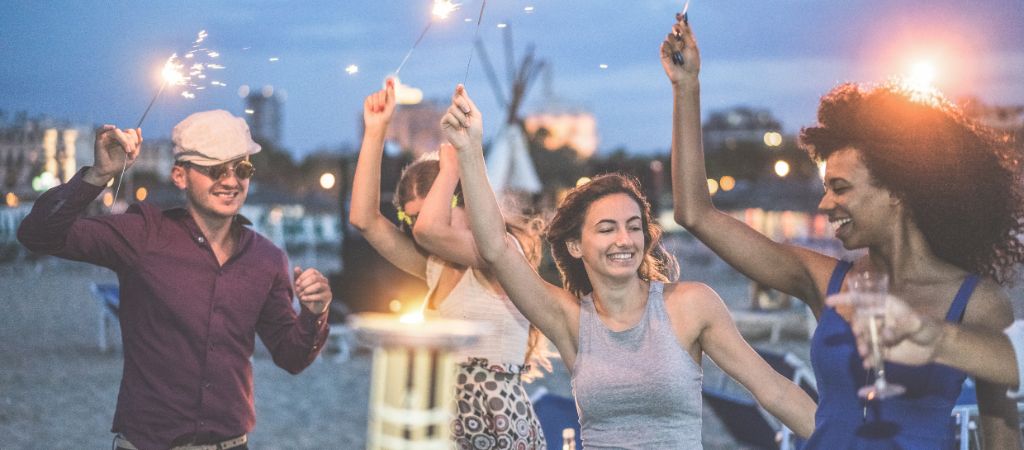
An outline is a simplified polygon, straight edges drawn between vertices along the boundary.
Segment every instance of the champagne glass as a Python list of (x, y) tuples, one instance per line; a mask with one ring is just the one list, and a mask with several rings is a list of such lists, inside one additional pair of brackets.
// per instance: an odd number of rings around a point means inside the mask
[(903, 394), (905, 390), (904, 386), (887, 381), (885, 374), (884, 356), (879, 334), (884, 325), (888, 292), (888, 278), (887, 274), (869, 271), (865, 271), (852, 274), (848, 284), (856, 307), (855, 312), (858, 322), (867, 324), (869, 333), (870, 356), (875, 374), (875, 382), (858, 390), (859, 397), (870, 400), (889, 398)]

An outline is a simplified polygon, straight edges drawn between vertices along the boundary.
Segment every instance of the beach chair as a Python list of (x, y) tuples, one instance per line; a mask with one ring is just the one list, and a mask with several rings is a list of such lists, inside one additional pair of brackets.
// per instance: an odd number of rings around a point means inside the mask
[(782, 432), (776, 432), (766, 414), (752, 398), (746, 398), (729, 394), (725, 392), (712, 389), (704, 388), (702, 394), (705, 405), (709, 406), (720, 420), (733, 439), (739, 443), (759, 449), (780, 450), (788, 450), (793, 449), (790, 442), (783, 440)]
[(818, 395), (816, 387), (816, 380), (812, 370), (807, 367), (805, 363), (793, 354), (788, 352), (784, 354), (763, 349), (757, 348), (756, 351), (771, 367), (786, 378), (791, 380), (798, 385), (817, 403), (818, 399)]
[(108, 351), (108, 328), (112, 326), (111, 324), (118, 324), (119, 298), (119, 285), (112, 283), (92, 283), (90, 287), (91, 291), (99, 306), (98, 323), (98, 343), (99, 349), (103, 352)]
[(530, 398), (545, 436), (547, 448), (552, 449), (562, 448), (562, 431), (567, 428), (573, 428), (575, 432), (576, 448), (582, 449), (581, 434), (579, 420), (574, 399), (570, 397), (564, 397), (550, 393), (545, 387), (541, 386), (535, 390)]

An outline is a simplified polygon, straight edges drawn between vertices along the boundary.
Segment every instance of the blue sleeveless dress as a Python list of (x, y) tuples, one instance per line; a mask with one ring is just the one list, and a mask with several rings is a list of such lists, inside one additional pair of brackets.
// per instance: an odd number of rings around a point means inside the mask
[[(905, 394), (889, 399), (866, 402), (857, 396), (858, 389), (872, 381), (856, 349), (854, 336), (847, 322), (833, 308), (825, 307), (811, 341), (811, 359), (820, 395), (815, 431), (806, 443), (805, 449), (875, 449), (930, 450), (955, 448), (955, 437), (951, 413), (966, 376), (962, 371), (936, 364), (914, 367), (891, 363), (886, 364), (888, 380), (903, 385), (908, 390)], [(962, 284), (945, 318), (948, 322), (959, 323), (979, 278), (972, 273)], [(839, 293), (852, 262), (839, 261), (828, 284), (827, 295)]]

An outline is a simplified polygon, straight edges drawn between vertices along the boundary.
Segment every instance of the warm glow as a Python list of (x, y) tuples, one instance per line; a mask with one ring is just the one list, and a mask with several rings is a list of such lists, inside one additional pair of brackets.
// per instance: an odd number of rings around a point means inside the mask
[(320, 185), (323, 189), (330, 189), (334, 187), (336, 181), (335, 176), (331, 173), (327, 172), (322, 174), (319, 181)]
[(709, 192), (712, 195), (716, 194), (719, 188), (719, 185), (717, 181), (711, 178), (707, 179), (707, 184)]
[(777, 147), (781, 145), (783, 139), (781, 133), (772, 131), (773, 132), (766, 132), (763, 137), (764, 144), (770, 147)]
[(584, 176), (585, 177), (580, 177), (576, 182), (575, 186), (578, 187), (582, 186), (590, 182), (592, 178), (588, 177)]
[(411, 312), (404, 314), (399, 318), (399, 322), (406, 324), (423, 323), (425, 320), (422, 311), (416, 310), (418, 311)]
[(394, 80), (394, 86), (396, 101), (397, 104), (402, 105), (410, 105), (419, 104), (423, 98), (423, 94), (422, 90), (403, 84), (397, 76), (391, 76), (390, 79)]
[(359, 69), (357, 65), (353, 64), (346, 66), (345, 70), (347, 74), (352, 75), (358, 73)]
[(735, 186), (736, 181), (733, 177), (729, 176), (723, 176), (719, 181), (720, 188), (724, 191), (731, 191)]
[(105, 206), (109, 207), (113, 205), (114, 198), (112, 193), (110, 192), (105, 192), (102, 198), (102, 201)]
[(453, 3), (449, 0), (435, 0), (433, 6), (432, 11), (432, 15), (437, 18), (442, 19), (446, 18), (460, 6), (460, 4)]
[(5, 202), (6, 206), (11, 207), (17, 207), (20, 203), (19, 199), (16, 194), (12, 192), (8, 192), (5, 196)]
[(148, 190), (144, 187), (140, 187), (136, 190), (135, 195), (135, 197), (137, 201), (143, 201), (147, 198), (148, 194)]
[(389, 311), (393, 313), (397, 313), (397, 312), (401, 311), (402, 305), (400, 301), (396, 299), (392, 299), (389, 303)]
[(785, 178), (789, 174), (790, 170), (790, 165), (786, 161), (780, 160), (774, 164), (774, 170), (777, 176)]

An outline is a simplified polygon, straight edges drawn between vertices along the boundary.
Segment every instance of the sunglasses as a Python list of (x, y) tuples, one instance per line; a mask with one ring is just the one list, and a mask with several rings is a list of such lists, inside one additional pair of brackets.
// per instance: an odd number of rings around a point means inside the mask
[(239, 179), (243, 180), (251, 178), (255, 173), (255, 168), (249, 160), (241, 160), (234, 163), (229, 162), (211, 166), (204, 166), (198, 165), (188, 162), (182, 162), (178, 164), (193, 169), (216, 181), (225, 177), (230, 173), (234, 173)]

